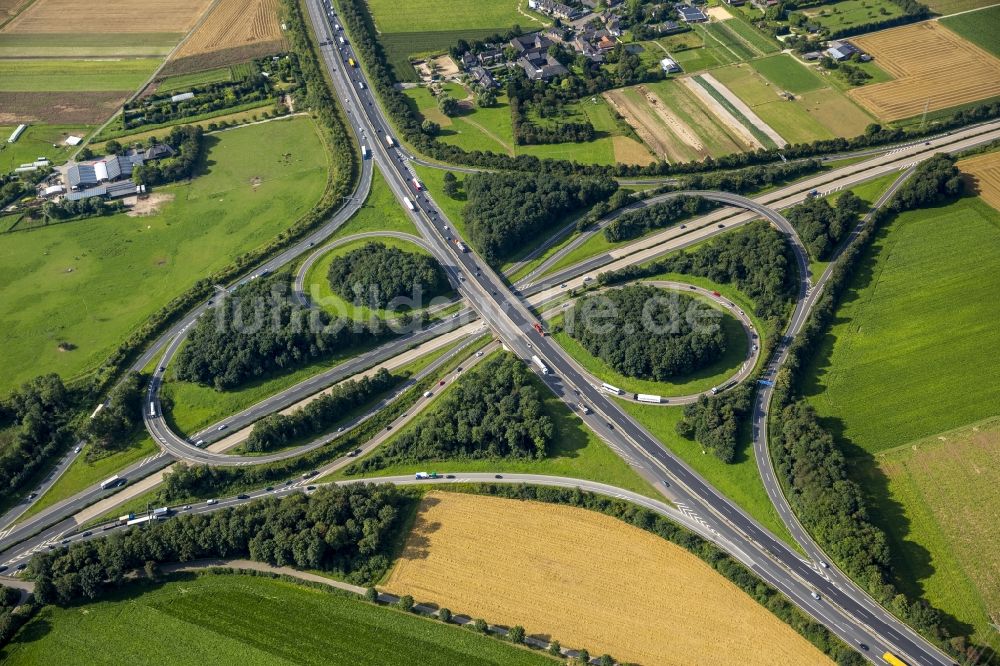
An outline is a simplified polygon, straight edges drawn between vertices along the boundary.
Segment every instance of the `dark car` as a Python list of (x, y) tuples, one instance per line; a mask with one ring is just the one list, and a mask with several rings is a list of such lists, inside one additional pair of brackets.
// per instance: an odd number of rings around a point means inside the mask
[(315, 485), (311, 485), (306, 488), (307, 491), (312, 491), (316, 490), (316, 486)]
[(63, 539), (61, 542), (62, 545), (65, 545), (69, 543), (71, 541), (68, 539)]
[(294, 480), (290, 479), (286, 481), (284, 485), (287, 486), (289, 486), (293, 484), (294, 482)]
[(720, 223), (719, 225), (718, 223), (718, 228), (724, 228), (724, 224)]
[(497, 479), (501, 479), (504, 477), (500, 474), (496, 474), (495, 477)]
[(272, 492), (274, 489), (274, 487), (272, 486), (268, 486), (265, 488), (265, 492)]
[(21, 563), (17, 565), (16, 570), (18, 571), (22, 571), (28, 567), (27, 563)]
[(93, 533), (91, 531), (87, 531), (82, 534), (82, 537), (87, 537), (92, 536)]
[(250, 499), (250, 496), (247, 494), (239, 494), (237, 497), (237, 499), (244, 500)]
[(5, 565), (0, 565), (0, 572), (3, 572), (7, 570), (9, 568)]

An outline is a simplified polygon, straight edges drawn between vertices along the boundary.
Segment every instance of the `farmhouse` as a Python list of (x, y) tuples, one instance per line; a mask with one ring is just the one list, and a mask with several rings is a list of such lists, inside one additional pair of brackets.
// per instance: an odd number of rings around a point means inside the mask
[(473, 82), (484, 88), (498, 88), (499, 85), (490, 73), (482, 67), (477, 66), (470, 69), (470, 76)]
[(682, 71), (681, 68), (676, 61), (671, 58), (667, 57), (660, 61), (660, 65), (664, 72), (669, 73), (678, 73)]
[(831, 41), (826, 45), (828, 47), (824, 53), (831, 58), (837, 61), (842, 61), (848, 59), (857, 53), (861, 53), (861, 50), (849, 42)]
[(706, 22), (708, 18), (701, 9), (685, 4), (677, 4), (676, 8), (680, 16), (681, 20), (687, 23), (695, 23)]
[(537, 33), (532, 34), (515, 37), (510, 40), (510, 44), (519, 56), (531, 52), (545, 52), (553, 43), (549, 38)]
[(74, 201), (99, 196), (113, 198), (136, 193), (138, 185), (130, 179), (135, 167), (150, 161), (155, 161), (175, 154), (174, 149), (164, 143), (142, 150), (134, 149), (123, 155), (111, 155), (99, 160), (74, 164), (66, 172), (67, 200)]
[(581, 10), (569, 6), (552, 0), (528, 0), (528, 5), (530, 9), (558, 18), (572, 20), (581, 14)]
[(668, 21), (652, 26), (652, 29), (659, 35), (664, 36), (684, 31), (688, 29), (680, 25), (673, 21)]
[(519, 58), (517, 62), (525, 71), (529, 79), (534, 80), (547, 80), (568, 73), (568, 69), (553, 57), (546, 53), (530, 52)]

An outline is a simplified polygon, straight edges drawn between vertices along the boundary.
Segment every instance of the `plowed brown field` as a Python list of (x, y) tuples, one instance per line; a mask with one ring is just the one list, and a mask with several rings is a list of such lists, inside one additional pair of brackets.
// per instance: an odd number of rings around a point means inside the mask
[(93, 0), (83, 5), (77, 0), (38, 0), (3, 28), (3, 33), (146, 33), (187, 33), (210, 4), (210, 0)]
[(654, 535), (610, 517), (584, 509), (541, 503), (433, 491), (424, 499), (401, 556), (384, 587), (394, 593), (412, 595), (417, 602), (431, 602), (496, 623), (525, 626), (529, 634), (549, 636), (568, 647), (588, 649), (591, 654), (609, 653), (619, 660), (659, 666), (701, 664), (744, 666), (783, 664), (830, 664), (829, 660), (811, 644), (694, 555)]
[(279, 4), (277, 0), (220, 0), (200, 26), (181, 47), (175, 55), (177, 59), (252, 45), (266, 44), (272, 47), (270, 52), (276, 52), (286, 49), (278, 15)]
[(897, 80), (860, 87), (849, 92), (851, 96), (882, 120), (890, 121), (917, 116), (926, 110), (934, 111), (1000, 95), (1000, 60), (955, 34), (937, 22), (929, 21), (883, 31), (852, 39), (858, 46), (873, 56), (878, 65), (895, 76)]
[(958, 168), (965, 174), (970, 186), (983, 200), (996, 209), (1000, 211), (1000, 152), (992, 152), (963, 160), (957, 163)]

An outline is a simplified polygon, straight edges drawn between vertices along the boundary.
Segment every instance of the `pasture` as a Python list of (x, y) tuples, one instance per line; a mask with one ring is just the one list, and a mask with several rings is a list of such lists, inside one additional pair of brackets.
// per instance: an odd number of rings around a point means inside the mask
[(12, 125), (0, 125), (0, 173), (5, 173), (12, 170), (21, 164), (42, 157), (50, 159), (53, 163), (58, 164), (66, 160), (75, 148), (65, 145), (65, 139), (71, 135), (85, 137), (91, 130), (88, 126), (30, 125), (13, 145), (5, 141), (16, 126)]
[[(569, 506), (433, 491), (424, 498), (398, 561), (384, 585), (387, 590), (508, 625), (521, 624), (529, 633), (550, 636), (565, 646), (588, 649), (591, 654), (609, 653), (619, 660), (650, 664), (821, 664), (830, 662), (816, 648), (695, 556), (666, 540), (603, 514)], [(614, 544), (614, 548), (600, 548), (595, 544)]]
[(990, 626), (990, 619), (1000, 617), (1000, 550), (990, 546), (1000, 542), (1000, 497), (995, 491), (1000, 485), (1000, 419), (995, 418), (942, 433), (877, 454), (873, 463), (857, 471), (866, 486), (880, 491), (875, 504), (875, 518), (888, 534), (900, 587), (909, 593), (922, 596), (958, 621), (975, 627), (974, 638), (1000, 650), (1000, 637)]
[(994, 297), (1000, 285), (1000, 214), (978, 198), (968, 196), (948, 205), (903, 213), (880, 233), (870, 251), (863, 257), (832, 327), (808, 373), (804, 391), (832, 431), (844, 442), (848, 456), (887, 450), (905, 443), (995, 415), (1000, 401), (1000, 384), (994, 380), (1000, 370), (1000, 358), (988, 351), (1000, 344), (1000, 302)]
[(927, 4), (933, 12), (942, 15), (948, 15), (960, 12), (965, 12), (984, 7), (988, 7), (996, 4), (995, 0), (928, 0)]
[(843, 0), (832, 4), (804, 10), (804, 14), (827, 30), (834, 31), (858, 25), (863, 25), (896, 17), (902, 15), (903, 11), (897, 4), (888, 0)]
[(151, 59), (104, 60), (44, 60), (38, 59), (12, 60), (0, 59), (0, 92), (39, 92), (62, 91), (66, 92), (89, 91), (123, 91), (123, 95), (136, 89), (146, 81), (159, 64), (159, 60)]
[(56, 32), (34, 33), (16, 33), (0, 32), (0, 57), (9, 58), (71, 58), (94, 57), (102, 58), (121, 57), (166, 56), (184, 35), (181, 33), (160, 33), (156, 32), (103, 34), (99, 33), (76, 33)]
[(65, 33), (71, 24), (72, 32), (87, 34), (126, 33), (187, 33), (210, 4), (210, 0), (148, 0), (144, 2), (122, 2), (118, 0), (95, 0), (87, 4), (86, 11), (80, 11), (80, 4), (73, 0), (38, 0), (3, 27), (3, 33)]
[(413, 33), (443, 31), (484, 30), (503, 31), (517, 23), (524, 28), (541, 27), (529, 18), (517, 11), (523, 0), (469, 0), (458, 7), (443, 4), (435, 0), (415, 0), (401, 5), (393, 0), (369, 0), (368, 7), (379, 33)]
[[(1000, 95), (1000, 60), (936, 22), (929, 21), (869, 34), (853, 39), (858, 46), (873, 56), (878, 65), (896, 78), (892, 81), (867, 85), (850, 91), (851, 97), (879, 118), (886, 121), (900, 120)], [(933, 58), (925, 57), (927, 53), (935, 53)]]
[(956, 16), (943, 18), (940, 23), (966, 40), (989, 52), (995, 57), (1000, 58), (1000, 40), (996, 39), (1000, 31), (1000, 6), (996, 5), (985, 9)]
[(773, 56), (753, 61), (751, 67), (774, 85), (788, 92), (799, 94), (822, 88), (825, 84), (812, 70), (804, 66), (789, 54), (780, 54)]
[(962, 160), (957, 165), (965, 176), (967, 187), (995, 209), (1000, 211), (1000, 152), (995, 151)]
[(347, 594), (311, 588), (280, 580), (242, 575), (187, 575), (175, 581), (154, 585), (137, 584), (124, 588), (104, 601), (64, 609), (48, 606), (26, 626), (3, 651), (4, 662), (11, 665), (79, 663), (81, 654), (92, 664), (130, 663), (138, 666), (168, 663), (178, 666), (202, 666), (208, 653), (216, 663), (238, 663), (247, 666), (270, 664), (329, 664), (333, 661), (360, 666), (402, 666), (412, 664), (416, 653), (427, 666), (539, 666), (553, 663), (549, 657), (437, 621), (366, 603)]
[(229, 62), (219, 62), (219, 58), (213, 58), (213, 66), (217, 67), (226, 64), (232, 64), (252, 58), (287, 50), (288, 46), (282, 32), (279, 18), (280, 0), (220, 0), (210, 11), (204, 21), (174, 55), (172, 60), (177, 61), (210, 53), (229, 52), (231, 57)]
[[(315, 205), (327, 185), (329, 162), (321, 137), (310, 119), (297, 119), (236, 129), (209, 139), (204, 173), (189, 182), (157, 188), (157, 194), (167, 195), (160, 211), (140, 218), (124, 214), (72, 222), (7, 235), (0, 247), (0, 315), (5, 333), (5, 360), (0, 392), (42, 372), (58, 372), (65, 380), (94, 368), (133, 330), (155, 311), (203, 277), (229, 264), (234, 256), (269, 241)], [(71, 351), (59, 351), (60, 341), (76, 345)]]

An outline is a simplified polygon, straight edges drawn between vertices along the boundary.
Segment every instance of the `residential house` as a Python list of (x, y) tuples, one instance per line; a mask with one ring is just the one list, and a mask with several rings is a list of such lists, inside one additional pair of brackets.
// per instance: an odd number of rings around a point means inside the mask
[(568, 69), (551, 56), (543, 52), (535, 52), (531, 53), (527, 53), (518, 59), (517, 63), (523, 68), (530, 80), (548, 80), (556, 76), (564, 75), (568, 73)]

